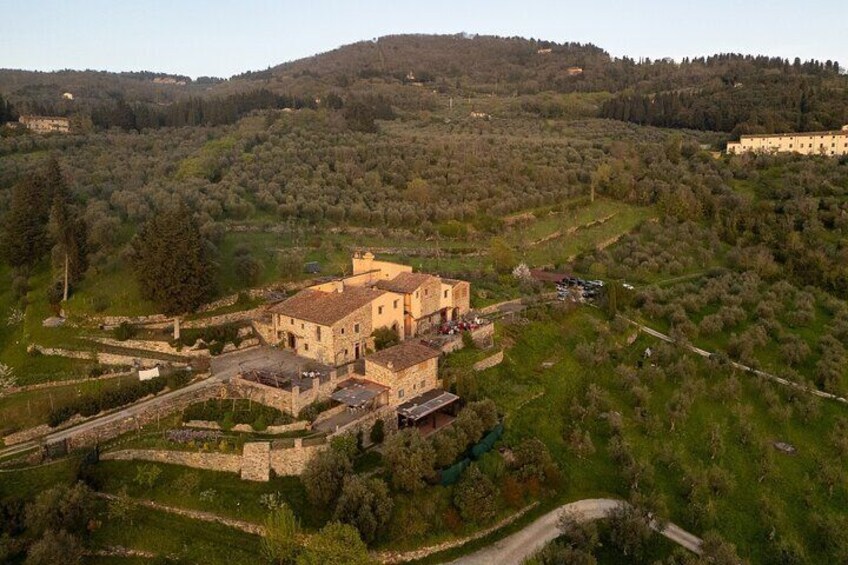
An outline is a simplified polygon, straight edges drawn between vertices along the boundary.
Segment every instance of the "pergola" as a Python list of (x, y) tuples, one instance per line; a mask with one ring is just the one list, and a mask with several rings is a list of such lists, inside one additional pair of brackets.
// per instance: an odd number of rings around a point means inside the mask
[(408, 426), (412, 425), (417, 426), (421, 420), (442, 410), (452, 405), (458, 401), (459, 397), (456, 395), (441, 389), (433, 389), (398, 406), (397, 413), (400, 419), (401, 426)]

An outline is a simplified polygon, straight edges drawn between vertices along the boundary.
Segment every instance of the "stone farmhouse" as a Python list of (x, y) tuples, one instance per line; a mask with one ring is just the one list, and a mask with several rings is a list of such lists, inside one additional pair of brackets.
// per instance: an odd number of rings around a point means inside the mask
[(239, 395), (295, 415), (303, 408), (313, 403), (331, 401), (333, 406), (321, 414), (313, 424), (313, 429), (329, 433), (368, 428), (377, 419), (382, 419), (390, 431), (402, 425), (436, 429), (452, 419), (460, 397), (439, 388), (438, 362), (441, 352), (413, 338), (365, 357), (359, 372), (350, 373), (344, 368), (315, 365), (311, 371), (287, 374), (273, 368), (246, 371), (234, 379), (233, 386), (239, 390)]
[(739, 154), (749, 152), (774, 153), (796, 153), (804, 155), (814, 155), (835, 156), (848, 155), (848, 124), (838, 131), (772, 134), (762, 135), (742, 135), (739, 142), (728, 142), (727, 147), (727, 154)]
[(270, 333), (273, 344), (326, 365), (341, 366), (365, 357), (366, 352), (374, 348), (374, 331), (383, 328), (393, 330), (401, 340), (425, 334), (436, 329), (442, 323), (458, 319), (470, 311), (470, 286), (468, 282), (444, 278), (424, 273), (414, 273), (410, 266), (376, 260), (371, 253), (355, 253), (352, 262), (353, 271), (350, 276), (314, 285), (269, 308), (272, 329)]
[(22, 124), (28, 129), (37, 133), (70, 133), (70, 119), (63, 117), (40, 116), (32, 115), (21, 115), (18, 122)]

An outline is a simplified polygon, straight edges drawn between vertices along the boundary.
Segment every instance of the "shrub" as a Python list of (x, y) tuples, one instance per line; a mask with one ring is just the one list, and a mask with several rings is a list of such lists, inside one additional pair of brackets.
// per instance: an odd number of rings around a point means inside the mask
[(53, 306), (56, 306), (60, 304), (63, 298), (64, 294), (64, 286), (62, 281), (55, 281), (47, 290), (47, 295), (48, 303)]
[(479, 470), (476, 464), (472, 464), (467, 470), (456, 486), (453, 501), (463, 519), (468, 522), (477, 523), (485, 522), (492, 519), (497, 512), (496, 501), (498, 494), (497, 488), (491, 480)]
[(372, 335), (375, 341), (375, 346), (376, 352), (387, 348), (399, 343), (399, 338), (398, 334), (394, 329), (387, 327), (380, 327), (373, 331)]
[(99, 294), (94, 296), (92, 303), (93, 310), (97, 313), (101, 313), (107, 310), (110, 306), (111, 302), (108, 296)]
[(384, 427), (385, 425), (382, 419), (379, 419), (374, 422), (369, 434), (369, 438), (372, 443), (379, 444), (383, 442), (385, 438), (385, 431)]
[(259, 414), (255, 420), (251, 425), (254, 431), (260, 432), (267, 429), (267, 424), (265, 421), (263, 414)]
[(302, 479), (309, 499), (313, 504), (327, 506), (337, 499), (341, 491), (344, 480), (352, 471), (352, 464), (350, 460), (343, 452), (333, 449), (329, 449), (318, 453), (310, 459), (302, 475)]
[(124, 320), (121, 324), (114, 328), (113, 333), (114, 338), (120, 341), (125, 341), (134, 338), (137, 334), (137, 328), (128, 322)]
[(118, 390), (110, 390), (98, 395), (90, 394), (82, 396), (63, 406), (57, 407), (48, 414), (48, 424), (52, 427), (56, 427), (78, 413), (85, 415), (92, 415), (102, 411), (119, 407), (133, 402), (148, 395), (157, 393), (164, 389), (167, 383), (165, 377), (157, 377), (147, 381), (139, 381), (126, 385)]
[(393, 504), (388, 487), (384, 481), (378, 478), (362, 478), (355, 475), (345, 477), (343, 486), (333, 516), (335, 520), (352, 525), (358, 530), (363, 540), (367, 543), (375, 541), (380, 533), (385, 530), (391, 516)]

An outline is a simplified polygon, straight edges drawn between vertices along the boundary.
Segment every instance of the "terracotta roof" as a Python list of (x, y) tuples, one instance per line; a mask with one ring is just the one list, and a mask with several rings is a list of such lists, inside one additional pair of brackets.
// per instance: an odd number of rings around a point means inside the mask
[(435, 277), (431, 275), (424, 273), (403, 272), (392, 279), (387, 281), (379, 281), (376, 286), (381, 289), (388, 291), (407, 294), (412, 293), (422, 285)]
[(466, 281), (455, 279), (446, 278), (442, 277), (441, 282), (450, 286), (456, 286)]
[(375, 353), (367, 357), (365, 361), (370, 361), (395, 371), (399, 371), (416, 365), (430, 359), (436, 358), (440, 355), (440, 351), (424, 345), (416, 340), (407, 340), (398, 345), (383, 350)]
[(296, 319), (303, 320), (326, 326), (331, 326), (386, 293), (381, 290), (362, 287), (350, 287), (341, 292), (325, 292), (307, 289), (301, 291), (292, 297), (269, 308), (271, 312)]

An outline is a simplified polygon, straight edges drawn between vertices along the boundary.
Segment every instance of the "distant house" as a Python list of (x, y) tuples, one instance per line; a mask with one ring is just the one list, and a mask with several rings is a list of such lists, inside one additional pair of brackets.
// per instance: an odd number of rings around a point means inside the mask
[(748, 152), (763, 153), (796, 153), (804, 155), (816, 155), (835, 156), (848, 155), (848, 125), (844, 125), (841, 130), (835, 131), (772, 134), (752, 135), (742, 135), (739, 142), (728, 142), (727, 147), (727, 154), (739, 154)]
[(571, 66), (566, 69), (566, 73), (570, 76), (578, 76), (583, 74), (583, 68), (575, 66)]
[(480, 119), (490, 119), (490, 115), (486, 113), (482, 112), (473, 111), (469, 114), (471, 118)]
[(541, 55), (553, 53), (552, 52), (552, 49), (550, 48), (541, 48), (537, 50), (537, 54), (543, 54)]
[(73, 94), (69, 92), (65, 92), (64, 94), (63, 92), (62, 98), (68, 100), (74, 100), (74, 96)]
[(68, 118), (62, 117), (41, 116), (31, 115), (24, 115), (19, 117), (19, 122), (24, 125), (27, 129), (37, 133), (70, 133), (70, 122)]
[(156, 77), (151, 81), (157, 84), (178, 85), (182, 86), (187, 84), (185, 80), (179, 79), (172, 77)]

